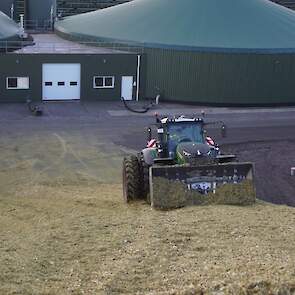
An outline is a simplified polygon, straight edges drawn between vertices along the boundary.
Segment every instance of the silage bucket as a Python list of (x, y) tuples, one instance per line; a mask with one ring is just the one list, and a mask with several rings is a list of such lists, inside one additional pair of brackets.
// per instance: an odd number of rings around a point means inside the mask
[(154, 166), (150, 168), (150, 194), (152, 207), (165, 210), (192, 205), (217, 204), (236, 205), (249, 205), (254, 203), (256, 198), (254, 179), (254, 168), (252, 163), (226, 163), (222, 164), (218, 164), (195, 166), (185, 166), (181, 165), (165, 166)]

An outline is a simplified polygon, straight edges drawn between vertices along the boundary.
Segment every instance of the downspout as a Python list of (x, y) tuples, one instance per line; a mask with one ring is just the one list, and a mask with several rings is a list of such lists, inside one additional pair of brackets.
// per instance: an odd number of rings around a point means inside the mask
[(137, 58), (137, 79), (136, 86), (137, 84), (136, 97), (136, 101), (139, 101), (140, 84), (140, 76), (141, 60), (141, 55), (138, 55)]

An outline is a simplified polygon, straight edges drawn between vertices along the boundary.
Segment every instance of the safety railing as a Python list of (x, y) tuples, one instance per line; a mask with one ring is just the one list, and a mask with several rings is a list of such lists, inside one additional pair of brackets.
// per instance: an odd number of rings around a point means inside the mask
[(124, 44), (100, 42), (83, 42), (75, 43), (70, 41), (60, 42), (36, 42), (27, 40), (29, 41), (0, 41), (0, 53), (5, 54), (30, 53), (138, 53), (140, 54), (144, 53), (144, 47), (126, 45)]

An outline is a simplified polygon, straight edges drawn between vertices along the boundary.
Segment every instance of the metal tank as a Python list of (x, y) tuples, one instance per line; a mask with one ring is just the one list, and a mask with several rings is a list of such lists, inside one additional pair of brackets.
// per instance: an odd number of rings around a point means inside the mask
[(4, 42), (9, 41), (15, 41), (19, 40), (19, 28), (17, 24), (5, 14), (4, 13), (0, 11), (0, 46), (2, 47), (5, 45)]
[(295, 78), (295, 12), (267, 0), (158, 0), (134, 0), (134, 1), (94, 12), (68, 17), (56, 23), (55, 30), (61, 36), (68, 39), (112, 43), (117, 43), (125, 46), (138, 47), (146, 54), (146, 96), (151, 97), (160, 92), (166, 100), (192, 102), (211, 105), (254, 105), (295, 104), (294, 86)]
[(11, 7), (14, 2), (14, 0), (1, 0), (0, 3), (0, 11), (1, 11), (6, 14), (6, 15), (11, 16)]

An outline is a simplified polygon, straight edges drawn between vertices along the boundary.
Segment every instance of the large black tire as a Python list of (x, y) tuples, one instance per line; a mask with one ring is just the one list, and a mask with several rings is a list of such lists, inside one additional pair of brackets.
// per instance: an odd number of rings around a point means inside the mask
[(141, 174), (139, 162), (137, 157), (133, 155), (132, 155), (125, 157), (123, 161), (123, 169), (122, 173), (123, 179), (123, 197), (126, 203), (139, 199), (141, 194), (140, 185), (141, 185), (140, 180), (140, 174)]
[(140, 173), (141, 171), (140, 180), (140, 187), (141, 191), (140, 192), (141, 198), (149, 202), (149, 194), (150, 190), (149, 181), (149, 166), (142, 160), (140, 163)]

